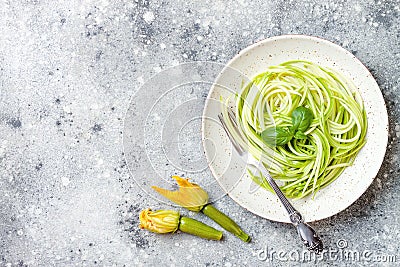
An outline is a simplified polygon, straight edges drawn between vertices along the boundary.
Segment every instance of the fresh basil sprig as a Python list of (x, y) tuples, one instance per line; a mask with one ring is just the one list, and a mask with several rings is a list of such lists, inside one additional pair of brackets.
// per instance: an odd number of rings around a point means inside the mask
[(301, 106), (295, 109), (292, 113), (291, 118), (292, 116), (292, 122), (293, 126), (292, 127), (291, 126), (292, 132), (298, 131), (304, 133), (309, 127), (310, 126), (313, 119), (313, 114), (311, 110), (305, 107)]
[(314, 117), (312, 111), (306, 107), (300, 106), (295, 109), (292, 113), (291, 118), (292, 116), (292, 126), (288, 129), (280, 126), (268, 128), (261, 133), (262, 139), (268, 144), (274, 146), (281, 146), (287, 144), (293, 137), (297, 139), (306, 139), (307, 135), (304, 133), (310, 126)]
[(282, 127), (273, 127), (265, 130), (261, 133), (261, 136), (264, 141), (269, 144), (273, 146), (279, 146), (287, 144), (293, 137), (293, 133), (292, 133), (288, 130)]

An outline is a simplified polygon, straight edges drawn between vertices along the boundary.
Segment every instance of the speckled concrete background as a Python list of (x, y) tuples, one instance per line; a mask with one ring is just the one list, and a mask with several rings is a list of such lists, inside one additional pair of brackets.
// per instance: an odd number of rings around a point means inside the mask
[[(260, 251), (300, 251), (298, 238), (291, 226), (268, 221), (250, 214), (225, 195), (214, 204), (233, 217), (253, 238), (253, 243), (245, 244), (230, 235), (222, 242), (213, 242), (182, 234), (159, 236), (138, 229), (137, 212), (144, 207), (165, 208), (170, 206), (147, 197), (135, 184), (143, 173), (129, 172), (123, 153), (122, 136), (124, 117), (132, 95), (154, 74), (166, 68), (185, 62), (204, 60), (225, 63), (242, 49), (260, 39), (282, 34), (297, 33), (319, 36), (343, 46), (357, 56), (372, 72), (381, 88), (387, 104), (390, 122), (389, 146), (384, 164), (377, 178), (365, 194), (348, 209), (333, 217), (313, 224), (319, 230), (327, 246), (334, 249), (340, 239), (345, 239), (349, 250), (370, 251), (374, 256), (395, 255), (399, 263), (400, 188), (398, 159), (400, 128), (399, 90), (400, 86), (400, 1), (170, 1), (47, 1), (35, 0), (13, 1), (3, 0), (0, 7), (0, 266), (80, 266), (183, 265), (227, 266), (267, 264)], [(375, 263), (332, 258), (323, 260), (323, 264), (342, 265), (379, 265), (394, 266), (394, 263)], [(201, 155), (198, 144), (200, 133), (195, 131), (197, 139), (182, 149), (188, 154)], [(298, 261), (278, 260), (275, 255), (272, 264), (276, 266), (299, 265)], [(202, 102), (207, 94), (208, 86), (193, 94)], [(215, 226), (211, 221), (195, 214), (190, 215)], [(164, 174), (171, 175), (178, 171), (170, 166)]]

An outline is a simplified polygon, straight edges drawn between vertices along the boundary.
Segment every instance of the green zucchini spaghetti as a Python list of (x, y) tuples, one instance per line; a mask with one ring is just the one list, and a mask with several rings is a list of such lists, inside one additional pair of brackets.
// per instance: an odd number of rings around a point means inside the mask
[[(366, 142), (367, 118), (363, 102), (354, 84), (339, 73), (311, 62), (296, 60), (269, 67), (266, 71), (253, 78), (248, 84), (244, 85), (240, 93), (234, 95), (236, 120), (241, 134), (247, 141), (245, 145), (251, 154), (265, 165), (273, 178), (282, 182), (281, 189), (288, 198), (302, 198), (316, 192), (334, 181), (345, 169), (352, 164), (359, 151)], [(264, 188), (272, 191), (265, 179), (258, 174), (248, 170), (250, 175), (255, 182)], [(230, 99), (226, 99), (226, 105), (223, 105), (223, 117), (227, 118)], [(230, 128), (234, 127), (230, 121), (226, 119), (226, 124)]]

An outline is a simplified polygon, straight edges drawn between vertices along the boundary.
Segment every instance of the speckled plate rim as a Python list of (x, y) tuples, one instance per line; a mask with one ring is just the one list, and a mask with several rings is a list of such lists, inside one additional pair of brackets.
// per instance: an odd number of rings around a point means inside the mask
[[(222, 188), (233, 200), (246, 209), (253, 213), (270, 220), (289, 223), (288, 218), (279, 202), (273, 194), (264, 190), (259, 190), (255, 194), (249, 195), (244, 190), (236, 189), (242, 185), (249, 186), (251, 179), (241, 170), (236, 170), (236, 175), (243, 175), (237, 179), (234, 186), (227, 184), (230, 178), (223, 176), (235, 175), (235, 172), (228, 172), (221, 174), (218, 166), (212, 158), (212, 152), (206, 144), (206, 140), (226, 142), (224, 148), (229, 144), (220, 129), (216, 132), (215, 128), (211, 129), (210, 121), (205, 118), (215, 117), (219, 112), (212, 109), (211, 100), (216, 100), (213, 96), (217, 89), (216, 85), (227, 68), (235, 68), (242, 71), (236, 64), (244, 57), (249, 55), (262, 46), (267, 46), (279, 42), (287, 45), (291, 43), (295, 45), (305, 41), (311, 41), (329, 50), (335, 51), (357, 67), (357, 71), (364, 75), (360, 77), (351, 77), (358, 88), (366, 106), (368, 122), (367, 143), (356, 158), (353, 166), (347, 168), (337, 180), (319, 192), (315, 200), (307, 198), (300, 203), (297, 200), (294, 204), (304, 216), (307, 222), (321, 220), (334, 215), (344, 210), (357, 200), (367, 189), (371, 184), (379, 170), (384, 159), (388, 138), (388, 117), (385, 102), (379, 87), (372, 75), (364, 65), (353, 55), (343, 48), (329, 41), (316, 37), (304, 35), (283, 35), (269, 38), (253, 44), (241, 51), (227, 63), (216, 79), (210, 90), (206, 100), (202, 118), (202, 144), (209, 167), (214, 177)], [(335, 194), (328, 194), (328, 189), (332, 192), (337, 184), (353, 174), (359, 175), (364, 172), (365, 178), (354, 187), (350, 187), (350, 194), (346, 192), (343, 198), (338, 192), (337, 201), (327, 201), (329, 197), (335, 196)], [(367, 156), (373, 152), (372, 162), (359, 163), (361, 157)], [(237, 159), (234, 153), (225, 154), (227, 159), (232, 160)], [(370, 116), (372, 109), (380, 112), (378, 118)], [(379, 141), (375, 147), (369, 145), (375, 140)], [(360, 86), (368, 86), (366, 91), (361, 90)], [(371, 131), (379, 129), (377, 136)], [(341, 71), (340, 64), (336, 64), (337, 70)], [(286, 53), (284, 45), (281, 53)], [(218, 135), (226, 140), (218, 140)], [(248, 75), (252, 77), (259, 71)], [(320, 202), (318, 208), (314, 203)], [(332, 66), (327, 66), (335, 68), (335, 61)], [(298, 57), (286, 59), (301, 59)], [(369, 103), (372, 97), (374, 102)], [(268, 65), (279, 64), (275, 62)], [(261, 208), (269, 205), (269, 208)], [(326, 66), (322, 63), (315, 62), (320, 64)]]

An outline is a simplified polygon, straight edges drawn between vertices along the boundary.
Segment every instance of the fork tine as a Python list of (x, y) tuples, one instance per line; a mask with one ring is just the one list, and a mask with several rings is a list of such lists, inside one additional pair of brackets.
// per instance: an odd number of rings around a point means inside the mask
[(230, 109), (228, 109), (228, 116), (234, 127), (234, 129), (237, 134), (241, 139), (244, 143), (246, 143), (246, 139), (243, 136), (239, 129), (239, 127), (236, 120), (236, 116), (234, 112)]
[[(245, 151), (243, 147), (235, 140), (232, 134), (229, 130), (227, 126), (225, 121), (224, 120), (222, 113), (218, 114), (218, 117), (221, 122), (222, 125), (230, 140), (232, 144), (240, 155), (241, 155), (246, 152)], [(235, 124), (235, 122), (231, 122), (234, 123), (234, 127), (236, 127)], [(241, 135), (240, 136), (239, 134), (240, 138), (242, 138)], [(236, 132), (238, 131), (235, 128)], [(232, 119), (230, 118), (229, 118), (230, 120)]]
[(228, 109), (228, 115), (233, 124), (234, 124), (236, 130), (238, 127), (236, 120), (236, 117), (232, 110), (230, 109)]
[(231, 132), (229, 131), (227, 126), (224, 120), (222, 113), (221, 113), (217, 115), (219, 116), (218, 117), (223, 127), (231, 142), (233, 141), (233, 137), (231, 136)]

